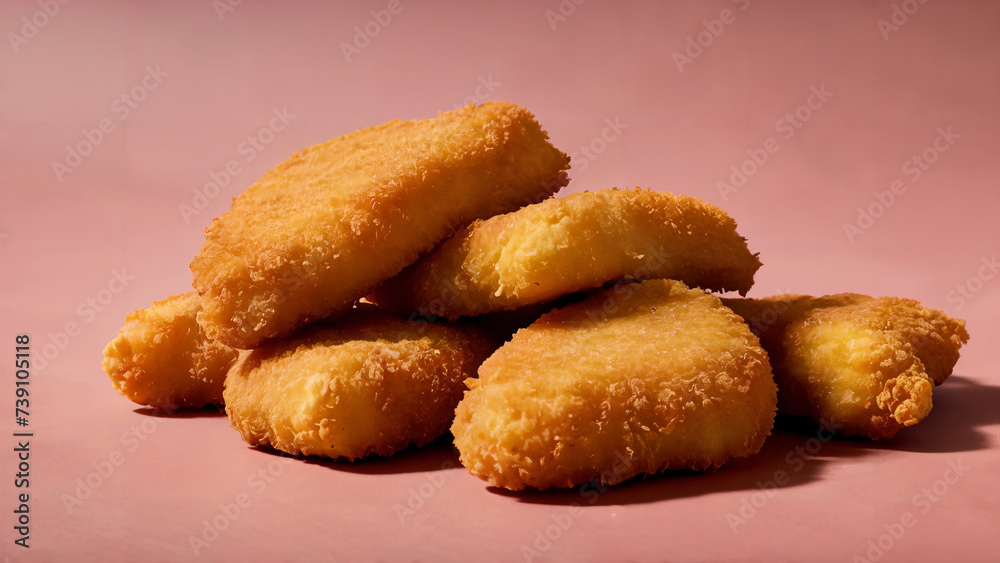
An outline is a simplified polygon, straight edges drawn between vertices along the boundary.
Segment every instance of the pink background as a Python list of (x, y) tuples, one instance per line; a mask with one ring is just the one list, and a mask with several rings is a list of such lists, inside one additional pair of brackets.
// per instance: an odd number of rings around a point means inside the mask
[[(984, 264), (1000, 251), (996, 165), (1000, 140), (1000, 5), (991, 1), (649, 2), (561, 2), (565, 20), (557, 20), (559, 1), (476, 3), (404, 1), (385, 27), (371, 21), (389, 2), (243, 2), (219, 18), (211, 0), (162, 2), (78, 2), (47, 18), (36, 0), (0, 4), (0, 187), (0, 318), (4, 355), (14, 356), (14, 334), (30, 333), (37, 362), (47, 348), (52, 358), (31, 376), (31, 549), (14, 546), (14, 375), (6, 359), (0, 382), (0, 555), (11, 561), (526, 560), (540, 561), (781, 560), (992, 561), (1000, 557), (997, 343), (1000, 282)], [(471, 100), (514, 100), (534, 112), (557, 146), (574, 156), (569, 191), (636, 185), (699, 196), (728, 210), (764, 263), (752, 294), (857, 292), (911, 297), (966, 320), (972, 338), (928, 419), (887, 442), (813, 441), (813, 429), (775, 431), (761, 454), (707, 475), (675, 474), (638, 481), (603, 492), (508, 495), (492, 490), (460, 467), (448, 444), (362, 463), (292, 462), (248, 448), (221, 415), (209, 411), (162, 419), (116, 395), (100, 367), (101, 351), (131, 311), (190, 287), (189, 263), (211, 218), (227, 210), (229, 199), (295, 150), (388, 119), (428, 117)], [(718, 185), (770, 138), (773, 151), (736, 191), (723, 198)], [(181, 209), (234, 159), (237, 172), (203, 210), (185, 220)], [(282, 109), (295, 116), (253, 154), (242, 144)], [(959, 135), (927, 155), (936, 161), (916, 178), (909, 160), (934, 145), (939, 129)], [(162, 72), (125, 116), (121, 99), (142, 83), (149, 67)], [(52, 166), (80, 143), (88, 156), (59, 179)], [(189, 541), (215, 519), (225, 528), (196, 556)], [(378, 34), (349, 58), (341, 47), (367, 25)], [(859, 207), (879, 216), (850, 239), (843, 224), (858, 221)], [(110, 132), (89, 148), (84, 133), (104, 121)], [(677, 67), (690, 39), (708, 45)], [(875, 192), (889, 192), (898, 179), (892, 203), (880, 208)], [(766, 494), (759, 488), (783, 474), (789, 479)], [(800, 128), (788, 130), (784, 115), (798, 111)], [(879, 19), (891, 23), (895, 5), (898, 29), (880, 32)], [(824, 101), (810, 95), (813, 87), (833, 93)], [(34, 34), (21, 18), (45, 22)], [(12, 46), (10, 32), (33, 36)]]

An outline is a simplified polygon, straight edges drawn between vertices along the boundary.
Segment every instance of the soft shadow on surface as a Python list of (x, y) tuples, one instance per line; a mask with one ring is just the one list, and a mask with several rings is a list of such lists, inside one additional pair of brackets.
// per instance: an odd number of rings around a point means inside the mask
[(873, 442), (865, 442), (863, 446), (871, 449), (935, 453), (960, 452), (987, 449), (995, 446), (987, 433), (979, 428), (1000, 424), (1000, 387), (985, 385), (966, 377), (951, 376), (941, 385), (933, 388), (933, 407), (929, 415), (915, 426), (902, 429), (892, 439)]
[(150, 407), (140, 407), (133, 410), (133, 412), (146, 416), (161, 418), (188, 419), (187, 418), (226, 418), (224, 407), (214, 405), (210, 405), (203, 408), (179, 408), (175, 410), (161, 409)]
[(541, 491), (529, 490), (514, 492), (490, 486), (486, 488), (492, 493), (532, 504), (598, 506), (648, 503), (681, 498), (695, 497), (720, 492), (742, 491), (755, 492), (772, 485), (782, 489), (805, 484), (822, 478), (823, 468), (837, 459), (869, 455), (868, 451), (859, 448), (850, 440), (836, 439), (824, 442), (817, 438), (817, 429), (813, 426), (806, 435), (780, 430), (774, 431), (758, 454), (729, 462), (716, 472), (670, 471), (608, 487), (590, 483), (571, 489)]
[(553, 505), (615, 505), (644, 503), (733, 491), (758, 492), (776, 483), (779, 488), (793, 487), (821, 479), (825, 467), (842, 459), (860, 458), (883, 451), (934, 452), (956, 452), (993, 448), (989, 435), (979, 428), (1000, 424), (1000, 387), (984, 385), (965, 377), (952, 376), (941, 386), (934, 388), (934, 408), (927, 418), (915, 426), (902, 429), (892, 439), (876, 441), (853, 437), (839, 437), (825, 442), (819, 439), (829, 436), (807, 418), (778, 416), (774, 430), (758, 454), (728, 463), (716, 472), (670, 471), (608, 487), (590, 483), (572, 489), (513, 492), (491, 486), (487, 487), (490, 492), (526, 503)]
[[(716, 472), (670, 471), (608, 487), (590, 483), (571, 489), (513, 492), (483, 484), (484, 488), (498, 496), (509, 497), (518, 502), (549, 505), (616, 505), (645, 503), (734, 491), (758, 492), (776, 482), (779, 488), (794, 487), (822, 479), (825, 468), (841, 459), (859, 458), (885, 451), (941, 453), (979, 450), (993, 447), (990, 437), (982, 428), (1000, 424), (1000, 387), (985, 385), (966, 377), (952, 376), (942, 385), (934, 389), (934, 406), (929, 416), (916, 426), (902, 429), (892, 439), (877, 441), (841, 437), (825, 442), (819, 439), (828, 436), (808, 419), (778, 416), (774, 430), (759, 453), (748, 458), (731, 461)], [(463, 471), (451, 434), (446, 434), (423, 448), (412, 447), (389, 456), (371, 455), (353, 462), (316, 457), (296, 456), (306, 463), (323, 466), (332, 470), (365, 475), (382, 475), (427, 472), (453, 468)], [(159, 418), (225, 418), (223, 407), (208, 406), (202, 409), (180, 409), (173, 412), (147, 407), (135, 408), (134, 413)], [(290, 455), (269, 448), (250, 446), (259, 452), (285, 457)]]
[[(380, 475), (427, 472), (451, 468), (461, 468), (457, 451), (452, 444), (453, 438), (449, 433), (420, 448), (411, 447), (388, 456), (370, 455), (353, 462), (344, 459), (336, 460), (318, 457), (304, 456), (299, 457), (306, 463), (323, 466), (333, 470), (366, 475)], [(263, 451), (275, 451), (269, 449), (259, 448)]]

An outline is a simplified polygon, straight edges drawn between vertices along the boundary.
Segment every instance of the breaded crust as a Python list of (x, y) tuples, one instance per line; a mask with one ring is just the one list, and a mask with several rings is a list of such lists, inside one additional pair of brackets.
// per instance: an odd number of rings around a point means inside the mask
[(616, 484), (637, 475), (669, 469), (715, 469), (728, 460), (756, 453), (770, 433), (775, 415), (776, 391), (767, 356), (745, 324), (716, 297), (671, 280), (652, 280), (598, 292), (585, 300), (544, 315), (532, 325), (519, 331), (483, 364), (458, 407), (452, 429), (462, 462), (472, 474), (506, 489), (569, 487), (595, 480), (603, 484)]
[(237, 348), (254, 348), (267, 338), (286, 335), (307, 322), (346, 312), (356, 300), (461, 227), (478, 218), (507, 212), (548, 197), (567, 183), (568, 157), (550, 144), (545, 133), (529, 111), (509, 102), (492, 102), (443, 113), (437, 118), (412, 121), (397, 120), (357, 131), (298, 152), (273, 169), (233, 201), (231, 210), (211, 223), (202, 249), (191, 264), (195, 287), (203, 297), (203, 311), (199, 319), (209, 335)]
[(843, 435), (858, 435), (876, 439), (892, 437), (899, 429), (916, 424), (928, 415), (932, 407), (932, 390), (949, 376), (959, 356), (959, 349), (969, 338), (964, 321), (952, 318), (940, 311), (923, 307), (916, 300), (891, 297), (876, 298), (858, 294), (846, 293), (817, 298), (803, 295), (782, 295), (761, 299), (724, 299), (724, 303), (745, 319), (770, 356), (779, 390), (779, 412), (791, 415), (808, 415), (818, 423), (833, 424)]
[(166, 410), (172, 410), (181, 407), (201, 407), (222, 402), (223, 385), (227, 369), (237, 358), (237, 351), (207, 337), (197, 322), (196, 316), (201, 307), (197, 292), (191, 291), (155, 303), (149, 308), (136, 311), (128, 315), (125, 325), (104, 349), (103, 369), (110, 377), (115, 389), (134, 402)]
[(354, 460), (372, 454), (387, 455), (411, 445), (423, 446), (447, 431), (464, 388), (463, 380), (474, 375), (481, 362), (496, 348), (497, 343), (472, 326), (416, 322), (389, 316), (363, 304), (337, 320), (306, 327), (288, 339), (271, 341), (256, 350), (244, 352), (228, 375), (224, 394), (228, 418), (248, 444), (269, 446), (288, 453)]
[(655, 191), (605, 189), (544, 201), (507, 214), (473, 223), (378, 289), (370, 299), (393, 310), (435, 315), (450, 319), (518, 308), (547, 301), (565, 294), (596, 288), (612, 280), (668, 278), (682, 280), (689, 286), (721, 291), (734, 290), (744, 294), (752, 286), (754, 274), (761, 264), (736, 230), (736, 222), (720, 209), (697, 198)]

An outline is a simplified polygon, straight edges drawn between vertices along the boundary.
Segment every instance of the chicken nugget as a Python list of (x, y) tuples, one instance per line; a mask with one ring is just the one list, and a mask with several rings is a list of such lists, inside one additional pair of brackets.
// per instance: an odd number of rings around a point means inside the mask
[(462, 462), (472, 474), (506, 489), (570, 487), (594, 480), (606, 485), (669, 469), (714, 469), (730, 459), (757, 453), (771, 430), (775, 414), (776, 391), (766, 354), (746, 325), (714, 296), (672, 280), (652, 280), (598, 292), (585, 300), (547, 314), (518, 333), (484, 362), (458, 407), (452, 429)]
[(223, 385), (227, 370), (237, 357), (237, 351), (207, 337), (195, 318), (200, 308), (200, 300), (197, 292), (191, 291), (155, 303), (149, 308), (136, 311), (127, 316), (126, 324), (104, 350), (103, 369), (109, 375), (116, 390), (136, 403), (170, 411), (180, 407), (201, 407), (222, 402)]
[(841, 434), (864, 436), (874, 440), (893, 437), (900, 428), (917, 424), (930, 413), (932, 406), (932, 388), (946, 381), (959, 357), (959, 349), (969, 338), (964, 321), (951, 318), (941, 311), (925, 308), (916, 300), (891, 297), (875, 298), (859, 294), (845, 293), (817, 298), (803, 295), (780, 295), (762, 299), (723, 299), (724, 303), (743, 317), (769, 354), (778, 386), (778, 409), (783, 414), (811, 417), (815, 422), (837, 428)]
[(593, 289), (613, 280), (661, 278), (679, 279), (690, 286), (720, 291), (735, 290), (743, 294), (752, 286), (754, 274), (762, 263), (748, 250), (745, 239), (736, 232), (736, 222), (719, 208), (693, 197), (646, 190), (603, 189), (540, 202), (511, 213), (475, 222), (460, 231), (432, 252), (375, 291), (370, 300), (397, 311), (413, 311), (450, 318), (514, 309), (551, 300), (568, 293)]
[(461, 227), (474, 220), (507, 212), (549, 196), (567, 183), (568, 156), (553, 147), (531, 112), (509, 102), (491, 102), (443, 113), (438, 118), (413, 121), (398, 120), (356, 131), (299, 152), (267, 173), (231, 203), (233, 207), (206, 230), (206, 240), (191, 265), (195, 287), (203, 297), (203, 312), (198, 316), (208, 335), (237, 348), (254, 348), (267, 338), (286, 335), (307, 322), (347, 312), (355, 301)]
[(411, 445), (423, 446), (447, 431), (464, 389), (463, 380), (474, 375), (479, 365), (498, 345), (472, 326), (409, 321), (388, 315), (371, 306), (362, 305), (338, 319), (306, 327), (290, 338), (270, 341), (256, 350), (245, 352), (227, 376), (225, 392), (226, 410), (232, 425), (250, 445), (264, 445), (289, 453), (355, 460), (371, 454), (387, 455)]

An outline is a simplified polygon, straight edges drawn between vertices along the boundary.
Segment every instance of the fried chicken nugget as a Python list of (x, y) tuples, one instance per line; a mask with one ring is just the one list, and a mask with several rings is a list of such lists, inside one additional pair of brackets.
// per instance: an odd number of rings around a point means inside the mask
[(457, 408), (452, 430), (462, 462), (472, 474), (506, 489), (570, 487), (593, 480), (612, 485), (636, 476), (668, 469), (715, 469), (728, 460), (756, 453), (770, 433), (775, 415), (776, 391), (766, 354), (745, 324), (716, 297), (672, 280), (652, 280), (598, 292), (585, 300), (548, 313), (527, 328), (520, 330), (479, 368), (479, 379), (468, 380), (469, 390)]
[(645, 190), (604, 189), (541, 202), (508, 214), (474, 222), (377, 290), (370, 299), (396, 311), (415, 311), (451, 319), (513, 309), (553, 299), (565, 294), (595, 288), (613, 280), (667, 278), (680, 280), (691, 286), (714, 290), (735, 290), (743, 294), (752, 286), (754, 274), (762, 263), (748, 250), (745, 239), (736, 232), (736, 222), (719, 208), (693, 197)]
[(817, 298), (803, 295), (782, 295), (761, 299), (723, 299), (724, 303), (744, 318), (770, 356), (779, 390), (778, 410), (784, 414), (810, 417), (818, 423), (833, 424), (842, 434), (864, 436), (874, 440), (893, 437), (900, 428), (917, 424), (931, 412), (933, 386), (941, 384), (950, 375), (959, 355), (959, 349), (969, 338), (964, 321), (952, 318), (940, 311), (923, 307), (915, 300), (890, 297), (875, 298), (865, 295), (846, 293)]
[(440, 114), (438, 118), (413, 121), (397, 120), (364, 129), (300, 151), (270, 171), (233, 201), (232, 209), (207, 228), (204, 246), (191, 264), (195, 287), (204, 299), (200, 320), (209, 335), (237, 348), (254, 348), (267, 338), (286, 335), (307, 322), (346, 312), (359, 298), (459, 228), (476, 219), (510, 211), (549, 196), (567, 183), (568, 156), (553, 147), (531, 112), (508, 102), (490, 102)]
[(190, 291), (153, 304), (150, 308), (136, 311), (128, 315), (125, 325), (118, 334), (104, 349), (103, 369), (109, 375), (116, 390), (134, 402), (170, 411), (180, 407), (201, 407), (222, 402), (223, 386), (226, 372), (237, 357), (237, 351), (207, 337), (195, 318), (200, 308), (200, 299), (196, 292)]
[(388, 315), (371, 306), (360, 305), (340, 319), (307, 327), (288, 339), (271, 341), (259, 348), (244, 353), (227, 377), (224, 395), (230, 421), (248, 444), (269, 446), (288, 453), (354, 460), (372, 454), (387, 455), (411, 445), (423, 446), (447, 431), (464, 389), (463, 380), (474, 375), (479, 365), (498, 345), (472, 326), (415, 323)]

